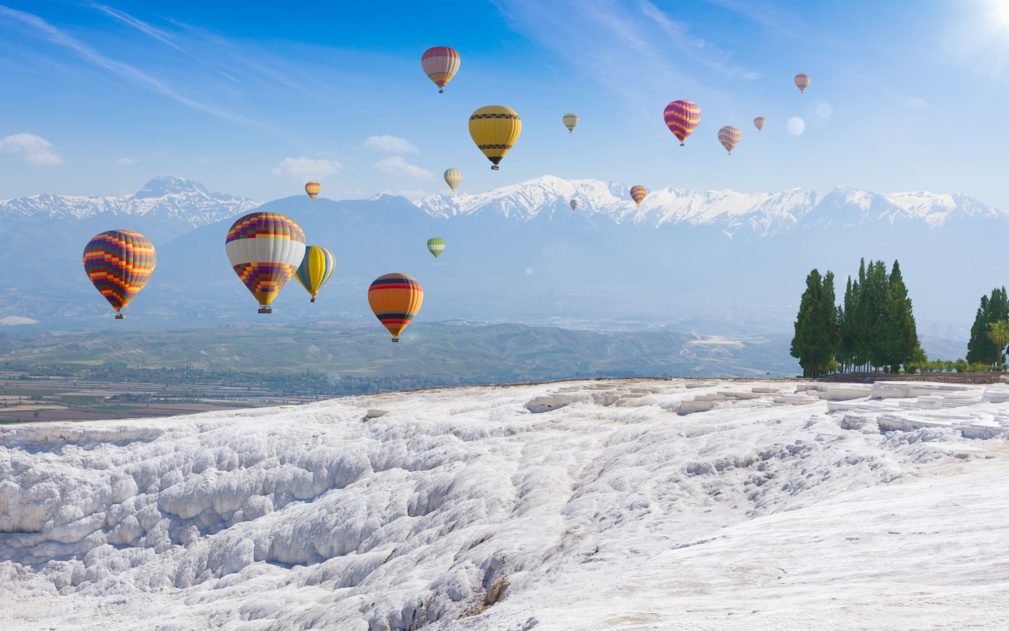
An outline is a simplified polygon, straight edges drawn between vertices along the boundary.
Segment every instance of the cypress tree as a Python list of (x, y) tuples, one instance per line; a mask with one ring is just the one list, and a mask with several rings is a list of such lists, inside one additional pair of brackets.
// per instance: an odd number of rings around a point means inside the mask
[(852, 280), (849, 275), (847, 282), (842, 306), (838, 310), (839, 339), (838, 348), (838, 360), (846, 370), (859, 363), (857, 356), (857, 335), (856, 326), (858, 291), (858, 282)]
[(867, 284), (867, 275), (864, 257), (860, 263), (858, 279), (853, 289), (854, 295), (854, 317), (851, 324), (854, 344), (854, 363), (864, 368), (869, 362), (869, 353), (868, 346), (869, 336), (867, 332), (869, 319), (867, 301), (865, 295)]
[(835, 354), (838, 341), (838, 325), (832, 274), (829, 270), (825, 278), (814, 268), (806, 278), (806, 289), (801, 298), (799, 310), (794, 326), (795, 332), (791, 345), (790, 354), (798, 359), (805, 377), (818, 377), (826, 373), (828, 364)]
[(1009, 298), (1004, 287), (993, 289), (991, 296), (982, 296), (971, 331), (970, 339), (968, 343), (966, 359), (968, 363), (979, 363), (987, 365), (992, 365), (1004, 363), (1005, 357), (988, 336), (989, 327), (996, 322), (1009, 319)]
[(887, 290), (888, 278), (885, 262), (881, 261), (871, 262), (867, 270), (865, 284), (862, 288), (862, 294), (859, 300), (862, 304), (864, 317), (861, 322), (862, 330), (865, 340), (865, 358), (872, 367), (877, 367), (886, 365), (888, 359), (886, 349)]
[(885, 357), (884, 365), (889, 365), (892, 372), (896, 373), (901, 365), (911, 361), (919, 344), (911, 302), (900, 271), (899, 263), (896, 259), (888, 280), (885, 324), (883, 331), (883, 346)]

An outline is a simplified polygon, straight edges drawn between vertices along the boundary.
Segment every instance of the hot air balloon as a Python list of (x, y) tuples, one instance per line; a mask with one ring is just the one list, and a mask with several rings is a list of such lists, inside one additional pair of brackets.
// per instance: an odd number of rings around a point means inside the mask
[(329, 280), (336, 268), (335, 257), (331, 251), (326, 248), (312, 245), (306, 248), (302, 262), (296, 271), (295, 276), (300, 283), (311, 295), (311, 302), (315, 302), (318, 292)]
[(469, 130), (472, 138), (477, 146), (492, 163), (491, 170), (498, 170), (500, 161), (512, 147), (519, 137), (522, 127), (521, 120), (515, 111), (507, 107), (501, 106), (487, 106), (474, 111), (469, 121)]
[(569, 132), (573, 132), (573, 130), (577, 125), (579, 120), (578, 116), (572, 113), (569, 113), (563, 116), (563, 124), (568, 128)]
[(804, 93), (804, 90), (809, 86), (810, 82), (810, 77), (804, 73), (799, 73), (794, 78), (795, 85), (799, 88), (801, 93)]
[(369, 303), (376, 316), (392, 335), (392, 342), (399, 342), (398, 337), (401, 333), (410, 323), (421, 307), (423, 300), (423, 289), (415, 279), (405, 274), (393, 273), (381, 276), (372, 283), (369, 289), (368, 296)]
[(444, 239), (440, 238), (430, 238), (427, 243), (427, 247), (433, 256), (437, 259), (445, 248), (445, 243)]
[(644, 186), (637, 185), (630, 188), (630, 196), (639, 207), (645, 197), (647, 192)]
[(454, 192), (462, 179), (462, 172), (456, 168), (448, 168), (444, 174), (444, 179), (451, 189)]
[(718, 140), (727, 151), (730, 156), (732, 151), (737, 145), (741, 137), (741, 132), (737, 127), (731, 126), (724, 126), (718, 131)]
[(578, 200), (577, 199), (573, 199), (569, 201), (569, 205), (572, 210), (572, 211), (576, 211), (579, 204)]
[(425, 73), (439, 88), (439, 93), (444, 93), (444, 87), (456, 74), (460, 66), (460, 56), (454, 49), (446, 46), (437, 46), (429, 49), (422, 55), (422, 66)]
[(117, 313), (114, 319), (123, 319), (122, 308), (127, 306), (146, 284), (156, 265), (156, 252), (151, 242), (141, 234), (125, 230), (111, 230), (100, 234), (91, 239), (84, 249), (83, 262), (86, 273), (93, 284), (109, 302)]
[(314, 200), (321, 190), (321, 184), (315, 181), (309, 181), (305, 186), (305, 190), (309, 197)]
[(755, 126), (758, 130), (759, 133), (765, 125), (766, 121), (765, 117), (756, 117), (753, 122)]
[(230, 262), (239, 277), (260, 304), (259, 313), (272, 313), (270, 305), (279, 292), (295, 273), (305, 258), (306, 243), (304, 233), (297, 223), (282, 214), (270, 212), (255, 212), (239, 218), (229, 230), (226, 239), (226, 251)]
[(664, 119), (667, 126), (670, 130), (680, 141), (682, 147), (686, 138), (694, 131), (701, 119), (701, 110), (695, 103), (685, 100), (678, 100), (668, 104), (664, 111)]

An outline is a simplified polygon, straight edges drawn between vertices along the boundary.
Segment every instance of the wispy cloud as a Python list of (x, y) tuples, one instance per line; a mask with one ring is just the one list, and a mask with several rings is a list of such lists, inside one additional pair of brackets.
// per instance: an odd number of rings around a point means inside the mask
[(342, 167), (341, 163), (333, 160), (315, 159), (304, 157), (297, 158), (287, 157), (278, 164), (272, 171), (274, 175), (283, 175), (299, 179), (321, 179), (327, 176), (336, 174)]
[(403, 138), (390, 135), (384, 135), (380, 136), (372, 136), (366, 139), (364, 143), (364, 147), (371, 150), (395, 153), (420, 153), (418, 148), (407, 140)]
[(748, 79), (758, 78), (758, 73), (746, 69), (731, 62), (731, 53), (723, 51), (703, 39), (691, 35), (689, 25), (672, 19), (664, 12), (648, 0), (644, 0), (641, 4), (643, 14), (653, 20), (668, 37), (668, 41), (681, 52), (697, 62), (726, 75)]
[(398, 175), (403, 175), (423, 179), (434, 179), (433, 173), (421, 167), (409, 163), (401, 156), (393, 156), (379, 161), (373, 165), (377, 170)]
[(128, 157), (124, 157), (117, 159), (116, 164), (120, 166), (130, 166), (135, 164), (138, 162), (136, 159)]
[(167, 33), (122, 11), (101, 4), (91, 3), (92, 7), (138, 30), (189, 57), (206, 67), (232, 81), (239, 83), (236, 78), (218, 68), (172, 41)]
[(0, 152), (10, 154), (30, 164), (38, 166), (52, 166), (62, 164), (63, 160), (53, 149), (52, 143), (42, 137), (27, 133), (20, 133), (0, 139)]
[(275, 129), (250, 118), (191, 99), (175, 91), (156, 78), (128, 64), (114, 60), (102, 54), (86, 43), (55, 27), (36, 15), (0, 5), (0, 15), (29, 27), (51, 42), (67, 48), (85, 61), (125, 78), (150, 90), (163, 95), (183, 105), (209, 114), (224, 119), (253, 126), (278, 135), (282, 135)]
[(928, 107), (928, 102), (923, 99), (919, 97), (913, 96), (909, 96), (904, 99), (904, 103), (905, 107), (912, 109), (923, 109)]

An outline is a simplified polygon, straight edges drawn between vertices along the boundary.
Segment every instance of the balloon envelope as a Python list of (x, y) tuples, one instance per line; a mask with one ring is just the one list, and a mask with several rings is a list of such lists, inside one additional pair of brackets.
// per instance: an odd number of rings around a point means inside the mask
[(753, 122), (755, 126), (758, 130), (758, 132), (762, 130), (765, 125), (766, 121), (765, 117), (756, 117)]
[(463, 176), (461, 171), (456, 168), (448, 168), (444, 174), (444, 179), (454, 193), (457, 187), (461, 182)]
[(295, 273), (304, 259), (306, 246), (304, 233), (298, 224), (282, 214), (270, 212), (254, 212), (239, 219), (231, 226), (226, 238), (226, 252), (233, 269), (261, 306), (260, 313), (270, 313), (269, 306), (280, 291)]
[(500, 161), (514, 145), (520, 135), (522, 128), (521, 120), (515, 111), (507, 107), (494, 105), (480, 108), (473, 113), (469, 121), (469, 130), (472, 138), (476, 145), (493, 164), (492, 170), (498, 170), (498, 165)]
[(331, 251), (321, 246), (307, 246), (303, 259), (295, 274), (296, 278), (312, 297), (311, 302), (315, 302), (315, 298), (322, 286), (326, 284), (336, 269), (335, 257)]
[(131, 301), (147, 283), (156, 263), (156, 252), (151, 242), (141, 234), (125, 230), (111, 230), (100, 234), (91, 239), (84, 249), (83, 262), (86, 273), (93, 284), (109, 302), (117, 313)]
[(427, 75), (439, 88), (440, 93), (444, 92), (443, 88), (456, 74), (460, 66), (461, 59), (457, 51), (450, 47), (444, 46), (438, 46), (428, 49), (422, 56), (422, 68)]
[(804, 73), (801, 73), (796, 75), (794, 79), (795, 85), (799, 88), (801, 93), (804, 93), (804, 90), (808, 87), (810, 83), (810, 76)]
[(664, 119), (667, 126), (670, 130), (680, 141), (682, 147), (686, 138), (695, 130), (701, 119), (701, 110), (695, 103), (685, 100), (678, 100), (668, 104), (664, 111)]
[(405, 274), (397, 273), (382, 275), (372, 283), (369, 289), (368, 296), (369, 303), (374, 313), (379, 320), (391, 333), (393, 342), (398, 342), (398, 337), (419, 311), (423, 301), (423, 290), (420, 284), (413, 278)]
[(741, 137), (741, 132), (737, 127), (731, 126), (724, 126), (718, 131), (718, 140), (731, 156), (731, 152), (738, 144)]
[(445, 243), (444, 239), (440, 238), (430, 238), (427, 243), (427, 247), (433, 256), (437, 259), (444, 250), (445, 248)]
[(640, 185), (635, 185), (630, 190), (630, 195), (637, 205), (640, 206), (647, 193), (645, 187)]
[(567, 113), (569, 114), (564, 115), (562, 119), (564, 124), (571, 133), (577, 125), (579, 120), (578, 116), (572, 113)]
[(311, 181), (305, 185), (305, 190), (308, 195), (311, 199), (315, 199), (321, 190), (321, 186), (319, 182)]
[(573, 199), (569, 201), (569, 205), (572, 210), (573, 211), (577, 210), (579, 203), (577, 199)]

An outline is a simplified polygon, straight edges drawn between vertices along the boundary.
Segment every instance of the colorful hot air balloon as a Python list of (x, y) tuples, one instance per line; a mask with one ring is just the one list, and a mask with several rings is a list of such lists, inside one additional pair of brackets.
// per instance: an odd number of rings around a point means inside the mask
[(630, 195), (637, 205), (640, 206), (647, 193), (645, 187), (640, 185), (635, 185), (630, 190)]
[(578, 200), (577, 199), (573, 199), (569, 201), (569, 205), (572, 211), (576, 211), (579, 204)]
[(305, 190), (309, 197), (314, 200), (321, 190), (321, 184), (315, 181), (311, 181), (305, 184)]
[(239, 277), (260, 304), (259, 313), (272, 313), (270, 305), (279, 292), (295, 273), (305, 258), (306, 243), (304, 233), (297, 223), (282, 214), (270, 212), (255, 212), (239, 218), (229, 230), (226, 239), (226, 251), (230, 262)]
[(429, 49), (422, 55), (422, 66), (425, 73), (439, 88), (439, 93), (444, 93), (444, 87), (456, 74), (460, 66), (460, 56), (454, 49), (446, 46), (437, 46)]
[(84, 249), (83, 262), (86, 273), (93, 284), (109, 302), (117, 313), (115, 319), (123, 319), (122, 308), (127, 306), (146, 284), (156, 265), (156, 252), (151, 242), (141, 234), (125, 230), (111, 230), (100, 234), (91, 239)]
[(563, 123), (569, 131), (570, 134), (577, 125), (579, 120), (578, 116), (572, 113), (569, 113), (563, 116)]
[(440, 238), (430, 238), (427, 243), (427, 247), (433, 256), (437, 259), (445, 248), (445, 243), (444, 239)]
[(727, 151), (730, 156), (732, 151), (737, 146), (741, 137), (741, 132), (737, 127), (731, 126), (724, 126), (718, 131), (718, 140)]
[(758, 130), (759, 133), (765, 125), (766, 121), (765, 117), (756, 117), (753, 122), (755, 126)]
[(372, 283), (369, 289), (368, 296), (369, 303), (376, 316), (392, 335), (392, 342), (399, 342), (398, 337), (401, 333), (410, 323), (421, 307), (423, 300), (423, 289), (415, 279), (405, 274), (393, 273), (381, 276)]
[(444, 179), (454, 193), (457, 187), (461, 182), (463, 176), (461, 171), (456, 168), (448, 168), (444, 174)]
[(469, 121), (469, 129), (472, 139), (478, 147), (493, 164), (491, 170), (498, 170), (500, 160), (507, 154), (519, 137), (522, 127), (521, 120), (515, 111), (507, 107), (501, 106), (487, 106), (474, 111)]
[(303, 259), (295, 274), (295, 276), (300, 283), (311, 295), (311, 302), (315, 302), (318, 292), (329, 280), (336, 268), (335, 257), (331, 251), (321, 246), (307, 246)]
[(794, 78), (795, 85), (799, 88), (801, 93), (804, 93), (804, 90), (809, 86), (810, 82), (810, 77), (804, 73), (799, 73)]
[(686, 138), (694, 131), (701, 119), (701, 110), (695, 103), (685, 100), (678, 100), (668, 104), (664, 111), (664, 119), (667, 126), (670, 130), (680, 141), (682, 147)]

